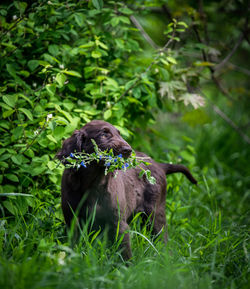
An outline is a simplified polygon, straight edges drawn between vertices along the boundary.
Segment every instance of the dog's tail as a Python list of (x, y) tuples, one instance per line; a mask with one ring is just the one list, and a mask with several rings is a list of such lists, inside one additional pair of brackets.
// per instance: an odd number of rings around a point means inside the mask
[(162, 167), (166, 174), (167, 175), (180, 172), (184, 174), (193, 184), (197, 184), (197, 180), (193, 177), (189, 170), (184, 165), (176, 164), (168, 164), (160, 163), (161, 167)]

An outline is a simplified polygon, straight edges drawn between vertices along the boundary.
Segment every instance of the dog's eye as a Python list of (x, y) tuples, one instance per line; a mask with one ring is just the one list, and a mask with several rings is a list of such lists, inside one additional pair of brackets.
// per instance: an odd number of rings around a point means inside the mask
[(106, 129), (104, 129), (101, 133), (101, 137), (107, 137), (111, 135), (110, 131)]

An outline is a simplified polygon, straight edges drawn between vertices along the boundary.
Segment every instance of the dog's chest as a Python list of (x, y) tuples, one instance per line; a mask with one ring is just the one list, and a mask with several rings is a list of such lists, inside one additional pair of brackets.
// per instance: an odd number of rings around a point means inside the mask
[(95, 223), (99, 223), (102, 224), (108, 223), (114, 219), (117, 214), (117, 207), (114, 202), (112, 194), (108, 189), (108, 183), (104, 181), (100, 181), (100, 182), (95, 184), (89, 188), (84, 192), (86, 199), (83, 204), (81, 212), (81, 215), (87, 217), (94, 217), (95, 219)]

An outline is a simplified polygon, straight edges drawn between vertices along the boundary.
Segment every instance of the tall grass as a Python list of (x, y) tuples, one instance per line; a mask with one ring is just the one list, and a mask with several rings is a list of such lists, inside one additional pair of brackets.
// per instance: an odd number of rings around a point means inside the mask
[[(183, 163), (188, 165), (199, 181), (198, 186), (191, 185), (182, 175), (168, 176), (168, 191), (166, 203), (166, 213), (168, 224), (169, 243), (165, 246), (161, 240), (161, 236), (153, 238), (150, 233), (150, 225), (142, 225), (140, 214), (136, 215), (130, 225), (130, 229), (133, 257), (128, 263), (123, 262), (119, 249), (119, 240), (114, 244), (109, 243), (105, 232), (90, 232), (85, 225), (78, 242), (74, 242), (73, 232), (66, 232), (60, 206), (60, 188), (43, 190), (34, 187), (32, 192), (33, 198), (22, 195), (12, 197), (4, 195), (11, 209), (11, 203), (15, 203), (17, 210), (11, 214), (3, 216), (0, 220), (0, 289), (53, 288), (67, 289), (82, 288), (157, 288), (181, 288), (185, 289), (230, 288), (249, 288), (249, 195), (249, 167), (247, 160), (248, 147), (237, 140), (230, 138), (230, 129), (224, 129), (220, 123), (209, 123), (194, 132), (190, 128), (187, 134), (193, 137), (197, 141), (182, 136), (188, 127), (178, 123), (171, 130), (171, 123), (165, 119), (158, 123), (157, 132), (152, 128), (151, 132), (138, 137), (139, 141), (134, 140), (135, 147), (149, 153), (157, 160), (178, 162), (181, 157)], [(29, 211), (22, 210), (23, 198), (30, 204)], [(208, 136), (212, 136), (208, 143)], [(228, 143), (224, 143), (226, 137)]]
[(127, 264), (123, 261), (116, 244), (109, 244), (104, 233), (100, 236), (83, 228), (79, 243), (72, 244), (70, 236), (66, 234), (63, 222), (57, 211), (60, 210), (57, 203), (37, 200), (37, 205), (33, 212), (24, 215), (20, 214), (16, 217), (7, 216), (1, 220), (0, 241), (1, 245), (0, 274), (0, 288), (16, 289), (33, 288), (156, 288), (247, 288), (248, 282), (248, 257), (247, 253), (248, 239), (245, 226), (238, 226), (231, 222), (217, 207), (215, 193), (211, 189), (204, 175), (203, 180), (198, 187), (190, 186), (186, 180), (180, 179), (176, 185), (169, 185), (166, 210), (169, 226), (169, 241), (166, 247), (161, 241), (160, 235), (154, 241), (147, 227), (141, 224), (140, 216), (136, 216), (130, 225), (133, 254), (133, 259)]

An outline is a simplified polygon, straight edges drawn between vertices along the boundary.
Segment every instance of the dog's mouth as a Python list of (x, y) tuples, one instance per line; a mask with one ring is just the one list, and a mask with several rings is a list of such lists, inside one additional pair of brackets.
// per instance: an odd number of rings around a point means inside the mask
[(120, 156), (124, 158), (125, 159), (126, 159), (130, 157), (132, 152), (132, 148), (128, 145), (120, 146), (114, 146), (104, 147), (100, 145), (99, 148), (100, 149), (103, 151), (108, 150), (108, 151), (112, 149), (115, 156)]
[(125, 158), (126, 159), (130, 157), (132, 152), (132, 151), (131, 147), (127, 146), (123, 146), (125, 147), (122, 147), (118, 149), (113, 149), (114, 153), (116, 156), (121, 155), (121, 157)]

